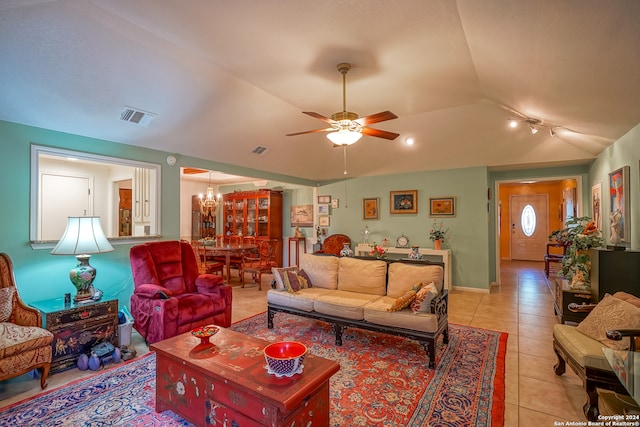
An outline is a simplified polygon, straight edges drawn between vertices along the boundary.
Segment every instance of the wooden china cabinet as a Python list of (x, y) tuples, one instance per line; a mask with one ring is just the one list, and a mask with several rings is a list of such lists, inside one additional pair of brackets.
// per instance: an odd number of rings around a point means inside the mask
[(257, 241), (269, 239), (276, 239), (278, 243), (276, 259), (280, 267), (283, 261), (282, 224), (283, 213), (282, 208), (282, 191), (264, 189), (255, 191), (241, 191), (225, 194), (223, 198), (222, 219), (225, 242), (231, 235), (255, 236)]

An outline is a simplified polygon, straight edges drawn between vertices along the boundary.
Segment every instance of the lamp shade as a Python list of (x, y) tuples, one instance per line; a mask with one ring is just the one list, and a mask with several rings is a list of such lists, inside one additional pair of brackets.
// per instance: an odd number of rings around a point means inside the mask
[(351, 131), (346, 129), (342, 129), (337, 131), (333, 132), (327, 134), (327, 138), (332, 142), (337, 145), (350, 145), (356, 142), (362, 137), (362, 133), (355, 131)]
[(65, 231), (62, 237), (51, 253), (55, 255), (67, 255), (88, 254), (109, 252), (114, 250), (103, 232), (100, 222), (100, 217), (95, 216), (89, 217), (69, 217)]

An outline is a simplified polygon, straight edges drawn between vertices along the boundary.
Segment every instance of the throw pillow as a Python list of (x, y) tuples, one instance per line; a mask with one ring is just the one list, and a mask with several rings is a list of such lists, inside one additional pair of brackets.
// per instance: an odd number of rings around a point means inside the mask
[(307, 282), (305, 278), (294, 273), (288, 270), (284, 276), (283, 276), (285, 288), (288, 292), (295, 293), (302, 289), (306, 289), (308, 286)]
[(422, 287), (416, 294), (415, 300), (411, 303), (411, 309), (414, 314), (421, 313), (429, 313), (430, 309), (431, 301), (438, 295), (438, 291), (436, 286), (434, 282), (432, 282), (427, 285)]
[(13, 308), (13, 298), (15, 291), (15, 287), (11, 286), (11, 287), (0, 288), (0, 322), (6, 322), (10, 319)]
[(313, 287), (312, 283), (310, 278), (304, 269), (300, 269), (298, 272), (298, 275), (302, 277), (306, 280), (307, 284), (308, 289), (309, 288)]
[(622, 291), (619, 291), (615, 293), (614, 292), (613, 297), (624, 301), (629, 303), (637, 307), (640, 307), (640, 298), (637, 297), (633, 295)]
[(289, 266), (291, 267), (277, 268), (273, 267), (272, 270), (273, 275), (276, 282), (276, 289), (286, 289), (285, 285), (284, 284), (284, 275), (285, 275), (287, 271), (291, 271), (295, 272), (299, 271), (297, 266)]
[(603, 299), (599, 302), (584, 320), (577, 326), (577, 330), (589, 337), (598, 341), (611, 348), (623, 350), (629, 348), (629, 338), (625, 337), (620, 341), (609, 340), (606, 335), (607, 330), (624, 329), (636, 329), (640, 328), (640, 308), (610, 295), (606, 294)]
[(416, 298), (417, 290), (423, 285), (420, 283), (395, 300), (391, 307), (388, 308), (387, 311), (392, 312), (398, 311), (410, 305)]

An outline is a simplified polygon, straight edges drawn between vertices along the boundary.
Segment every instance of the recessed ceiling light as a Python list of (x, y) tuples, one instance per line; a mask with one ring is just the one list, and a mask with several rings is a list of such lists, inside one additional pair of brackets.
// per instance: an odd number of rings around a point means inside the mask
[(408, 146), (414, 145), (415, 141), (414, 138), (413, 138), (410, 137), (405, 140), (406, 145), (410, 145)]
[(517, 121), (512, 119), (513, 120), (510, 120), (509, 125), (512, 129), (513, 128), (517, 127), (518, 123)]

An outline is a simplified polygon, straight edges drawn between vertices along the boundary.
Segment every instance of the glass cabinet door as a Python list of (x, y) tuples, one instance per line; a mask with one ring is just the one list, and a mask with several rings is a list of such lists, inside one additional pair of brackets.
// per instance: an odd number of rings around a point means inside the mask
[(257, 236), (262, 237), (269, 237), (269, 197), (260, 197), (258, 199), (257, 222)]
[(246, 228), (246, 236), (256, 236), (257, 206), (257, 202), (256, 198), (247, 198), (247, 205)]

